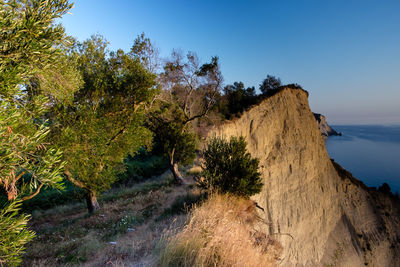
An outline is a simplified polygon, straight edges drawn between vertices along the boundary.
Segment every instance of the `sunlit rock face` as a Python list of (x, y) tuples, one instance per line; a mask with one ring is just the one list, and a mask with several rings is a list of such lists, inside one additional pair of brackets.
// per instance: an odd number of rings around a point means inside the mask
[(326, 138), (330, 136), (340, 136), (341, 134), (341, 133), (336, 131), (331, 127), (329, 126), (327, 122), (326, 117), (321, 114), (315, 113), (313, 113), (314, 116), (318, 123), (318, 126), (323, 137)]
[(280, 241), (284, 249), (281, 259), (281, 266), (322, 266), (326, 265), (341, 266), (400, 266), (400, 222), (400, 210), (394, 197), (370, 190), (350, 176), (339, 175), (329, 157), (317, 122), (308, 105), (308, 95), (306, 91), (286, 88), (246, 112), (239, 118), (212, 130), (208, 136), (244, 136), (248, 144), (247, 148), (253, 156), (259, 158), (264, 185), (261, 193), (252, 198), (265, 210), (259, 212), (264, 222), (260, 222), (259, 227)]

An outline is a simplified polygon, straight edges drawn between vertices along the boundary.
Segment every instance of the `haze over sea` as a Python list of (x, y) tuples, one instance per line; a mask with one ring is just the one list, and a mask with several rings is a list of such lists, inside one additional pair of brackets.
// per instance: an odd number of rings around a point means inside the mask
[(362, 181), (368, 186), (378, 187), (384, 182), (388, 183), (393, 192), (400, 192), (400, 126), (357, 125), (335, 125), (331, 127), (337, 131), (342, 132), (342, 136), (332, 136), (327, 139), (326, 145), (329, 155), (344, 168), (353, 174), (353, 176)]

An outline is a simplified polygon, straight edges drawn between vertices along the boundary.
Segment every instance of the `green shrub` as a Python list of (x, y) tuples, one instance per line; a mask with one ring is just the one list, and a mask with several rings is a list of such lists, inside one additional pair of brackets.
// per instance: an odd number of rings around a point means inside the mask
[(260, 192), (262, 187), (261, 174), (258, 170), (259, 160), (256, 158), (252, 158), (250, 153), (246, 150), (246, 140), (242, 137), (231, 137), (230, 142), (222, 138), (213, 137), (208, 143), (207, 147), (204, 151), (205, 167), (202, 173), (202, 178), (199, 182), (200, 186), (207, 189), (224, 193), (229, 193), (245, 197), (248, 197)]

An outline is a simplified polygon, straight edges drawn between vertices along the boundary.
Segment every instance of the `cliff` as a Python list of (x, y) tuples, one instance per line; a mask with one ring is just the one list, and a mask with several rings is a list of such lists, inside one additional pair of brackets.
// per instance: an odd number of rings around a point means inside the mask
[(365, 266), (400, 266), (400, 208), (394, 197), (375, 191), (371, 191), (330, 159), (316, 121), (308, 105), (307, 91), (286, 88), (250, 109), (239, 118), (220, 126), (212, 131), (208, 136), (244, 136), (248, 143), (248, 149), (252, 155), (260, 159), (260, 163), (264, 185), (261, 193), (253, 197), (265, 211), (259, 214), (265, 223), (258, 224), (265, 232), (276, 237), (283, 247), (282, 266)]
[(326, 117), (321, 114), (315, 113), (313, 113), (314, 116), (318, 123), (318, 126), (323, 137), (326, 138), (330, 136), (340, 136), (341, 134), (333, 129), (333, 128), (329, 126), (327, 122)]

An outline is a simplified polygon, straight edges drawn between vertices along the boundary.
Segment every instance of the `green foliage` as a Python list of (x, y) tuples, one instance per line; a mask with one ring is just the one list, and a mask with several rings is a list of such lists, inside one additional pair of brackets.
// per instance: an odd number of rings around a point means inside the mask
[[(195, 153), (197, 145), (197, 135), (189, 130), (190, 129), (186, 129), (180, 134), (180, 138), (178, 141), (177, 139), (175, 151), (179, 152), (175, 154), (175, 162), (178, 162), (184, 165), (187, 165), (193, 163), (193, 161), (196, 155)], [(178, 137), (177, 133), (174, 137)]]
[[(28, 194), (34, 195), (43, 186), (51, 186), (61, 188), (59, 184), (61, 180), (60, 172), (64, 163), (60, 161), (61, 151), (48, 144), (49, 122), (44, 119), (50, 98), (56, 98), (49, 89), (42, 92), (50, 97), (45, 97), (38, 91), (33, 92), (32, 88), (37, 86), (39, 79), (45, 88), (54, 88), (65, 93), (74, 91), (80, 80), (73, 68), (68, 67), (72, 64), (66, 64), (63, 47), (66, 40), (64, 36), (64, 29), (58, 25), (54, 25), (54, 20), (67, 12), (73, 6), (65, 0), (48, 1), (32, 0), (0, 2), (0, 124), (0, 149), (1, 153), (0, 162), (0, 184), (5, 190), (10, 200)], [(27, 173), (31, 179), (27, 182), (21, 177)], [(64, 82), (68, 78), (68, 83)]]
[(182, 110), (176, 105), (169, 103), (160, 103), (159, 108), (153, 110), (149, 115), (147, 121), (147, 126), (154, 134), (154, 151), (162, 153), (169, 158), (173, 157), (174, 161), (183, 164), (188, 164), (192, 163), (195, 157), (195, 153), (197, 142), (197, 136), (191, 130), (190, 125), (185, 124), (186, 119)]
[(163, 133), (157, 135), (161, 138), (158, 143), (164, 146), (163, 152), (168, 156), (170, 163), (170, 169), (177, 183), (181, 184), (185, 182), (178, 169), (178, 163), (186, 164), (193, 160), (196, 142), (195, 136), (193, 133), (193, 122), (198, 121), (206, 116), (216, 103), (216, 97), (222, 83), (222, 76), (219, 68), (218, 57), (213, 57), (210, 63), (200, 65), (197, 55), (192, 52), (188, 52), (185, 57), (179, 52), (173, 50), (172, 57), (164, 64), (164, 72), (159, 75), (159, 79), (162, 85), (164, 90), (161, 96), (161, 110), (166, 111), (166, 113), (159, 112), (149, 120), (150, 128), (154, 131)]
[(74, 203), (79, 201), (84, 198), (84, 192), (79, 188), (75, 186), (67, 180), (63, 182), (64, 188), (63, 190), (53, 189), (55, 188), (48, 188), (41, 190), (39, 194), (35, 197), (29, 200), (24, 201), (22, 207), (22, 211), (27, 213), (31, 213), (36, 210), (45, 210), (53, 208), (57, 206), (65, 205)]
[(26, 215), (17, 215), (21, 205), (21, 201), (14, 201), (1, 205), (0, 214), (0, 266), (17, 266), (21, 261), (21, 257), (25, 249), (24, 245), (34, 238), (35, 233), (27, 229), (27, 223), (30, 217)]
[(250, 153), (246, 150), (246, 142), (244, 138), (231, 137), (230, 141), (224, 140), (226, 139), (214, 137), (208, 142), (208, 146), (204, 151), (205, 167), (202, 173), (203, 179), (199, 181), (201, 187), (211, 190), (215, 190), (224, 193), (230, 193), (244, 197), (248, 197), (260, 192), (262, 187), (261, 174), (258, 170), (259, 160), (256, 158), (252, 158)]
[(90, 192), (97, 193), (107, 189), (117, 180), (117, 174), (124, 170), (123, 161), (129, 154), (133, 155), (141, 148), (149, 145), (151, 138), (151, 134), (143, 125), (146, 104), (151, 100), (156, 92), (155, 85), (155, 75), (146, 70), (138, 58), (125, 53), (121, 50), (110, 52), (106, 49), (108, 44), (101, 36), (92, 36), (92, 38), (82, 43), (77, 43), (72, 53), (77, 59), (78, 68), (82, 75), (85, 84), (74, 95), (73, 101), (67, 105), (58, 105), (54, 107), (55, 120), (57, 124), (52, 133), (52, 138), (64, 151), (64, 158), (67, 162), (66, 168), (71, 174), (68, 178), (76, 185)]
[(255, 88), (251, 87), (246, 88), (242, 82), (234, 82), (234, 85), (228, 85), (224, 87), (224, 96), (226, 100), (226, 109), (223, 109), (224, 115), (228, 120), (232, 115), (243, 112), (246, 108), (256, 103), (257, 97), (256, 99)]
[(254, 87), (250, 87), (246, 88), (242, 82), (236, 82), (232, 85), (228, 85), (224, 87), (224, 95), (217, 95), (216, 100), (216, 104), (213, 110), (224, 116), (226, 119), (231, 119), (234, 117), (239, 115), (250, 107), (258, 104), (265, 99), (270, 97), (274, 95), (284, 88), (297, 89), (302, 89), (301, 85), (295, 84), (281, 85), (280, 79), (273, 76), (267, 75), (267, 77), (260, 85), (261, 94), (256, 94)]
[(290, 84), (284, 85), (284, 87), (292, 89), (299, 89), (304, 90), (301, 85), (300, 85), (296, 83), (294, 83)]
[(145, 37), (145, 33), (141, 33), (134, 41), (134, 43), (130, 51), (130, 55), (140, 60), (140, 61), (147, 70), (153, 73), (156, 72), (156, 71), (159, 66), (159, 54), (158, 50), (154, 47), (149, 38)]
[(20, 205), (19, 201), (29, 199), (37, 195), (42, 187), (49, 186), (62, 189), (60, 172), (65, 164), (61, 161), (62, 151), (48, 142), (50, 122), (45, 117), (49, 107), (53, 102), (67, 99), (81, 82), (80, 78), (71, 62), (67, 62), (64, 47), (68, 45), (62, 26), (54, 24), (54, 20), (59, 18), (67, 12), (72, 6), (67, 0), (56, 0), (52, 1), (38, 0), (22, 0), (18, 1), (0, 1), (0, 187), (2, 199), (6, 197), (8, 202), (0, 211), (0, 265), (13, 266), (18, 264), (25, 245), (33, 236), (32, 232), (26, 230), (27, 216), (17, 216)]
[(171, 58), (164, 64), (164, 72), (160, 74), (160, 80), (164, 90), (168, 93), (164, 100), (170, 103), (174, 103), (180, 108), (186, 124), (196, 119), (203, 117), (208, 113), (215, 103), (215, 98), (218, 94), (222, 81), (222, 75), (220, 71), (218, 57), (212, 57), (211, 62), (200, 65), (197, 55), (193, 52), (188, 52), (185, 57), (179, 51), (173, 51)]
[(168, 159), (161, 155), (157, 155), (147, 151), (145, 149), (141, 149), (138, 154), (133, 157), (129, 155), (125, 161), (126, 171), (120, 176), (119, 183), (123, 183), (127, 184), (144, 180), (149, 178), (153, 176), (160, 175), (168, 169)]
[(276, 76), (268, 75), (267, 76), (262, 82), (259, 87), (260, 91), (264, 94), (266, 94), (273, 90), (279, 89), (281, 85), (281, 81), (280, 79), (275, 77)]
[(54, 63), (59, 61), (59, 57), (62, 51), (58, 48), (64, 41), (64, 29), (59, 25), (54, 25), (54, 20), (65, 14), (73, 6), (66, 0), (56, 0), (52, 1), (36, 0), (24, 0), (20, 1), (0, 1), (0, 74), (0, 96), (3, 98), (12, 98), (20, 92), (19, 85), (26, 83), (28, 80), (37, 74), (43, 73), (43, 71), (54, 67)]
[[(52, 147), (45, 141), (50, 128), (39, 122), (36, 123), (30, 115), (24, 110), (4, 101), (0, 103), (0, 185), (4, 188), (9, 200), (29, 194), (40, 189), (43, 185), (55, 187), (61, 189), (61, 184), (62, 178), (60, 174), (64, 164), (61, 160), (61, 151)], [(43, 113), (43, 108), (38, 108), (35, 113), (39, 116)], [(30, 179), (21, 179), (28, 174)]]

